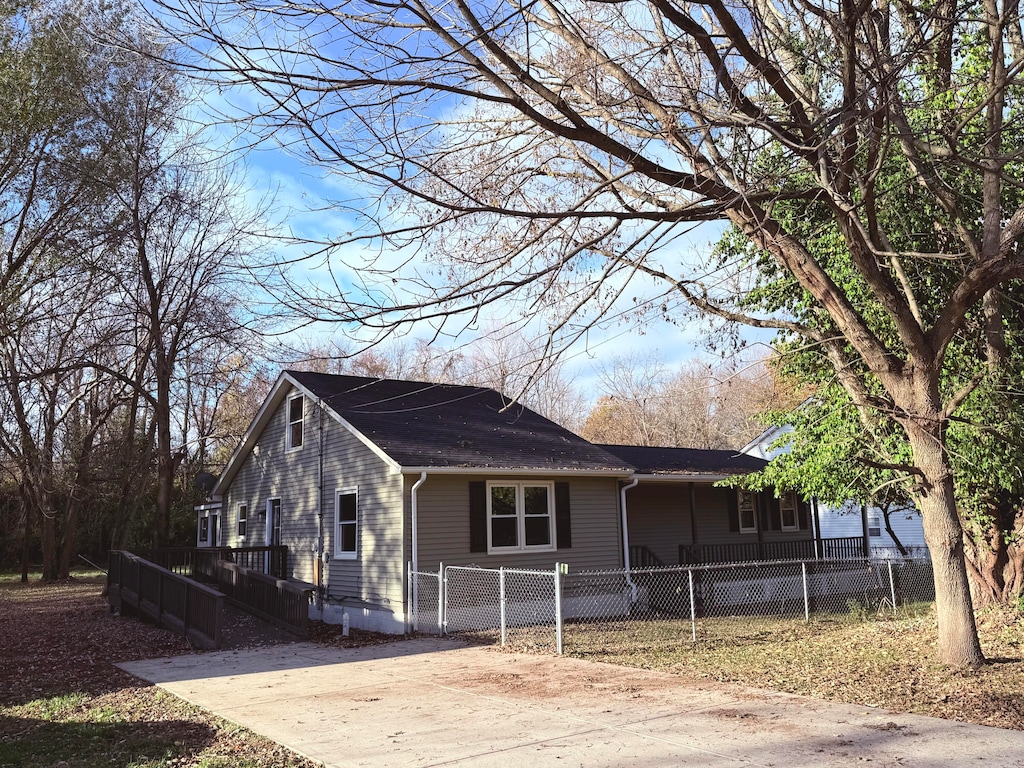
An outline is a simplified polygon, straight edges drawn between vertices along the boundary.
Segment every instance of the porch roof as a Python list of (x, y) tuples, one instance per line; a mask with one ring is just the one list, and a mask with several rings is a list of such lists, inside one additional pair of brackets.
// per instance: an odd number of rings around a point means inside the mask
[(634, 446), (601, 444), (600, 447), (634, 467), (637, 473), (642, 475), (681, 476), (688, 478), (695, 476), (706, 476), (710, 479), (753, 473), (762, 469), (768, 464), (767, 460), (730, 450), (711, 450), (686, 448)]

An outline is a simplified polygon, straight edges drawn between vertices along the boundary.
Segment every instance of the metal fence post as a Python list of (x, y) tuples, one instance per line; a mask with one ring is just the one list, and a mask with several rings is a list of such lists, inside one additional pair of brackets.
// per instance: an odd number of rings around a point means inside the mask
[(556, 651), (557, 655), (562, 655), (563, 651), (563, 627), (561, 575), (567, 571), (567, 564), (557, 563), (556, 561), (554, 575), (554, 589), (556, 636)]
[(696, 627), (695, 602), (695, 596), (693, 574), (693, 569), (688, 569), (689, 596), (690, 604), (692, 635), (692, 640), (695, 644), (697, 640)]
[(442, 587), (444, 580), (444, 567), (443, 562), (439, 562), (438, 571), (438, 584), (437, 588), (438, 600), (438, 608), (437, 612), (438, 620), (438, 635), (443, 637), (444, 631), (444, 626), (446, 606), (446, 594)]
[(499, 602), (500, 624), (500, 642), (502, 647), (506, 646), (507, 636), (506, 592), (506, 584), (504, 567), (499, 567)]
[(890, 586), (890, 590), (892, 602), (893, 615), (895, 616), (897, 611), (896, 595), (892, 563), (891, 559), (887, 561)]
[(413, 581), (414, 579), (411, 560), (407, 564), (407, 585), (408, 605), (409, 609), (406, 613), (406, 624), (407, 632), (411, 633), (413, 629), (412, 604)]
[(807, 572), (807, 566), (806, 562), (801, 562), (802, 570), (803, 594), (804, 599), (805, 617), (805, 621), (809, 621), (809, 596)]
[(446, 569), (439, 564), (438, 577), (438, 583), (439, 601), (443, 603), (443, 627), (440, 632), (444, 635), (447, 635), (448, 605), (449, 607), (448, 584)]

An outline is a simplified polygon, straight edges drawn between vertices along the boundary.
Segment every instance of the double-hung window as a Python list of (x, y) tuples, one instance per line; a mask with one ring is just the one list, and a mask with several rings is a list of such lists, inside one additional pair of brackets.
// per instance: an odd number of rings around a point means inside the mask
[(796, 494), (792, 491), (787, 491), (779, 499), (781, 522), (781, 529), (786, 531), (799, 529), (799, 523)]
[(335, 557), (341, 559), (355, 559), (357, 555), (358, 533), (358, 516), (357, 489), (344, 489), (336, 491), (335, 538)]
[(303, 421), (304, 399), (303, 395), (295, 395), (287, 399), (287, 417), (286, 448), (289, 450), (301, 447), (303, 443)]
[(744, 490), (738, 490), (738, 507), (739, 527), (740, 533), (752, 533), (757, 531), (755, 497), (753, 492)]
[(248, 509), (247, 504), (240, 504), (238, 507), (237, 530), (237, 536), (240, 538), (245, 538), (247, 533), (247, 525)]
[(533, 549), (555, 549), (553, 529), (553, 485), (549, 483), (533, 482), (514, 482), (492, 481), (487, 485), (488, 551), (507, 551)]
[(877, 538), (881, 537), (882, 530), (880, 514), (868, 514), (868, 537)]

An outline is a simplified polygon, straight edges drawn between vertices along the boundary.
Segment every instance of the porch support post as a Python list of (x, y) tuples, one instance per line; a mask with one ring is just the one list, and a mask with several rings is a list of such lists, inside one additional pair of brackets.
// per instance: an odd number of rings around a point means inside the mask
[(696, 504), (695, 483), (691, 480), (688, 484), (689, 505), (690, 511), (691, 535), (691, 545), (695, 546), (698, 545), (698, 531), (696, 517)]
[(821, 530), (818, 499), (812, 496), (811, 499), (811, 511), (813, 534), (815, 545), (815, 558), (820, 560), (823, 556), (823, 550)]
[(868, 509), (867, 505), (861, 505), (862, 538), (862, 553), (864, 558), (869, 558), (869, 537), (868, 514)]

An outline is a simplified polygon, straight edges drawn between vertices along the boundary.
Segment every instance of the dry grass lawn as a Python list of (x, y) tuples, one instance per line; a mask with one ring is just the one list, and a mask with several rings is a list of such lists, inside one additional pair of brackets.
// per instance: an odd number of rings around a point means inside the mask
[(935, 660), (937, 633), (933, 609), (927, 605), (914, 616), (849, 617), (815, 618), (810, 622), (747, 617), (699, 623), (698, 643), (692, 643), (690, 623), (677, 621), (628, 622), (566, 627), (565, 652), (579, 657), (644, 668), (668, 670), (694, 678), (728, 681), (820, 698), (1024, 731), (1024, 616), (1016, 609), (982, 611), (977, 615), (982, 642), (989, 663), (975, 673), (952, 672)]

